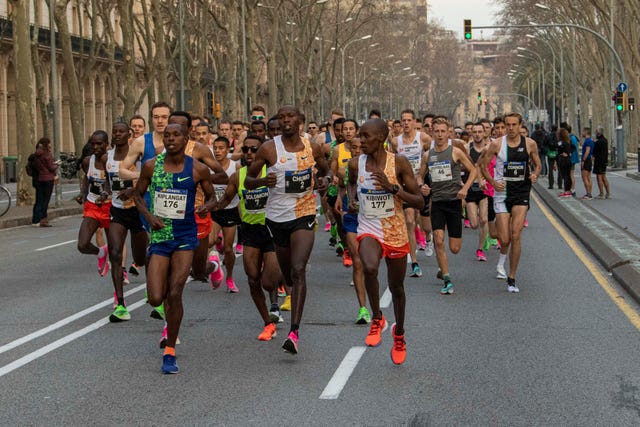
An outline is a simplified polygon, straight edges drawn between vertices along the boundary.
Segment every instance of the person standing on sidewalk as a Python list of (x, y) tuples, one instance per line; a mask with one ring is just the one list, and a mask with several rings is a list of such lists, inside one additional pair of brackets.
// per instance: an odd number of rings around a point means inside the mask
[(582, 132), (582, 134), (584, 141), (582, 145), (581, 163), (581, 175), (586, 194), (580, 199), (585, 200), (592, 200), (592, 183), (591, 179), (592, 165), (592, 158), (594, 146), (594, 142), (591, 136), (591, 128), (585, 127)]
[(37, 177), (36, 198), (33, 210), (32, 221), (32, 225), (43, 227), (51, 227), (48, 221), (48, 215), (47, 210), (57, 176), (58, 163), (53, 160), (49, 138), (43, 137), (37, 142), (34, 162), (35, 168), (34, 173)]
[[(602, 126), (598, 126), (596, 130), (596, 140), (594, 144), (593, 154), (594, 160), (594, 166), (593, 171), (596, 175), (599, 192), (598, 198), (602, 200), (605, 196), (608, 200), (611, 196), (609, 183), (606, 175), (606, 171), (608, 160), (608, 142), (603, 134), (604, 130)], [(604, 194), (606, 189), (606, 195)]]
[(560, 197), (567, 198), (572, 196), (571, 185), (571, 176), (572, 172), (571, 167), (572, 166), (571, 159), (571, 155), (574, 148), (570, 140), (570, 136), (568, 130), (561, 128), (558, 132), (558, 156), (557, 158), (559, 173), (562, 179), (564, 191), (558, 195)]
[(562, 177), (559, 169), (558, 160), (558, 150), (557, 125), (553, 124), (549, 133), (547, 133), (543, 146), (547, 161), (548, 187), (550, 190), (554, 188), (554, 171), (557, 170), (557, 185), (559, 189), (562, 185)]

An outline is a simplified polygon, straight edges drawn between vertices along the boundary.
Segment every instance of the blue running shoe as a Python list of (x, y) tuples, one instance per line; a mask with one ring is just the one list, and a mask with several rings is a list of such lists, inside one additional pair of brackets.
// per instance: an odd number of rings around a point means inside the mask
[(449, 295), (454, 293), (454, 286), (451, 282), (447, 282), (441, 289), (440, 292), (443, 295)]
[(165, 374), (176, 374), (180, 371), (176, 362), (176, 356), (168, 355), (170, 354), (165, 354), (163, 357), (162, 372)]

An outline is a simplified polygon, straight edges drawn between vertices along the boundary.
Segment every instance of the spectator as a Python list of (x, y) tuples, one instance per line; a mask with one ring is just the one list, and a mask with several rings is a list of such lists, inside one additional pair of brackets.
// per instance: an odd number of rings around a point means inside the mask
[(534, 130), (532, 134), (531, 133), (531, 138), (536, 142), (540, 159), (542, 165), (542, 169), (541, 176), (546, 176), (548, 173), (547, 163), (546, 158), (546, 154), (543, 146), (546, 138), (546, 133), (543, 127), (539, 122), (534, 125)]
[(569, 131), (562, 127), (558, 132), (557, 139), (558, 137), (558, 169), (564, 184), (563, 187), (564, 191), (558, 195), (564, 198), (571, 197), (572, 193), (571, 189), (572, 183), (571, 177), (572, 173), (572, 169), (571, 156), (574, 148), (571, 142)]
[(551, 131), (547, 134), (543, 144), (543, 148), (547, 161), (548, 185), (548, 189), (554, 189), (554, 171), (558, 170), (557, 181), (557, 186), (560, 190), (562, 186), (562, 177), (559, 170), (558, 161), (558, 144), (557, 133), (558, 129), (556, 124), (551, 125)]
[(48, 215), (47, 211), (49, 203), (54, 187), (54, 183), (57, 179), (56, 173), (59, 165), (53, 160), (49, 138), (43, 137), (38, 142), (36, 146), (35, 159), (34, 163), (36, 167), (38, 180), (36, 188), (36, 200), (33, 208), (32, 221), (32, 226), (51, 227), (48, 221)]
[(601, 125), (596, 128), (596, 140), (594, 144), (593, 156), (594, 160), (593, 171), (596, 175), (599, 192), (598, 198), (602, 199), (606, 197), (607, 199), (611, 198), (609, 183), (606, 174), (606, 170), (608, 162), (608, 142), (603, 133), (604, 129)]

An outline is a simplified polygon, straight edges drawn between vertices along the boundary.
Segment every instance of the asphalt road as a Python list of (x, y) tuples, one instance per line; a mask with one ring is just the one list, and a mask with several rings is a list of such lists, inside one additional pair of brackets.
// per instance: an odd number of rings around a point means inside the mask
[[(406, 279), (407, 307), (406, 334), (408, 353), (406, 364), (396, 368), (390, 360), (391, 333), (385, 332), (381, 347), (362, 350), (368, 328), (353, 324), (358, 309), (348, 270), (344, 268), (327, 244), (328, 233), (318, 232), (308, 278), (307, 303), (300, 332), (300, 352), (296, 357), (284, 353), (280, 347), (288, 329), (288, 312), (275, 340), (265, 343), (255, 339), (262, 325), (250, 298), (239, 257), (235, 273), (240, 294), (211, 291), (207, 284), (189, 283), (184, 294), (185, 312), (177, 353), (181, 374), (169, 377), (160, 373), (161, 353), (157, 345), (163, 323), (149, 317), (150, 307), (144, 304), (143, 277), (133, 280), (127, 300), (133, 320), (115, 325), (105, 321), (111, 310), (111, 279), (98, 277), (94, 257), (79, 254), (74, 246), (80, 217), (55, 220), (55, 227), (45, 230), (28, 227), (0, 230), (0, 425), (263, 425), (363, 425), (372, 426), (419, 425), (640, 425), (640, 366), (637, 362), (640, 346), (638, 306), (588, 256), (575, 254), (581, 246), (565, 240), (535, 204), (529, 213), (529, 227), (524, 233), (523, 258), (517, 279), (521, 294), (507, 294), (505, 282), (494, 279), (497, 251), (491, 250), (487, 264), (474, 261), (476, 233), (465, 229), (462, 253), (449, 259), (457, 294), (440, 296), (434, 258), (419, 257), (426, 276)], [(352, 356), (352, 374), (330, 400), (320, 398), (346, 355)], [(385, 315), (392, 322), (393, 309), (385, 308)], [(386, 288), (385, 271), (381, 271), (381, 287)]]

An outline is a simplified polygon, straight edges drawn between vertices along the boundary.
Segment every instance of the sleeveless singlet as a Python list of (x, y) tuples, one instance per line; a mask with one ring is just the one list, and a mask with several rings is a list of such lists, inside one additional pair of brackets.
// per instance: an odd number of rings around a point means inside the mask
[[(128, 209), (136, 206), (133, 197), (125, 201), (118, 198), (119, 191), (125, 190), (134, 186), (134, 180), (121, 180), (119, 177), (119, 167), (120, 161), (114, 160), (115, 152), (115, 148), (114, 148), (107, 151), (108, 157), (106, 165), (106, 169), (111, 186), (112, 193), (111, 197), (113, 206), (120, 209)], [(140, 163), (138, 162), (129, 170), (136, 171), (140, 171)]]
[(501, 142), (501, 146), (496, 159), (495, 174), (494, 179), (497, 181), (505, 181), (506, 184), (504, 193), (506, 197), (519, 195), (521, 194), (528, 195), (531, 187), (531, 183), (529, 179), (529, 155), (526, 148), (526, 139), (521, 135), (520, 142), (517, 147), (509, 147), (507, 141), (507, 137), (503, 136)]
[[(482, 153), (482, 151), (477, 151), (474, 146), (471, 142), (469, 153), (470, 156), (474, 165), (476, 165)], [(481, 192), (478, 182), (478, 177), (475, 182), (474, 182), (470, 188), (470, 191), (475, 192)]]
[(428, 164), (432, 182), (431, 191), (432, 201), (436, 202), (443, 201), (457, 200), (457, 194), (462, 186), (460, 177), (461, 169), (460, 164), (454, 161), (453, 156), (453, 145), (448, 145), (445, 150), (438, 152), (434, 149), (429, 150), (428, 157)]
[[(218, 200), (222, 200), (224, 198), (224, 194), (228, 184), (213, 184), (217, 201)], [(229, 177), (236, 172), (237, 167), (237, 163), (235, 161), (231, 160), (228, 167), (225, 170), (225, 174)], [(224, 210), (236, 208), (239, 203), (239, 197), (236, 195), (227, 206)]]
[[(265, 225), (267, 199), (269, 195), (268, 188), (264, 186), (251, 190), (245, 188), (245, 182), (247, 170), (247, 165), (238, 170), (238, 194), (240, 198), (240, 203), (239, 203), (242, 222), (249, 224), (254, 224)], [(260, 176), (262, 178), (266, 176), (267, 171), (266, 164), (262, 170)]]
[(183, 171), (177, 173), (165, 172), (164, 167), (166, 153), (161, 153), (157, 157), (149, 189), (151, 203), (150, 212), (161, 219), (166, 226), (160, 230), (151, 230), (151, 243), (159, 243), (172, 240), (197, 240), (197, 226), (195, 220), (195, 201), (196, 185), (193, 178), (193, 158), (185, 155)]
[(87, 200), (93, 203), (95, 203), (105, 189), (106, 177), (106, 170), (100, 170), (95, 167), (95, 155), (91, 155), (89, 162), (89, 166), (87, 172), (87, 176), (89, 183), (89, 190), (87, 196)]
[(275, 187), (269, 188), (269, 196), (266, 211), (266, 218), (275, 222), (285, 222), (316, 214), (315, 196), (313, 191), (314, 183), (313, 170), (315, 162), (310, 142), (302, 137), (304, 147), (302, 151), (296, 152), (287, 152), (280, 136), (275, 136), (274, 141), (276, 149), (276, 163), (267, 169), (267, 173), (275, 173), (277, 181)]
[[(358, 223), (357, 236), (372, 235), (382, 243), (394, 247), (402, 247), (408, 243), (408, 237), (405, 219), (402, 207), (402, 199), (384, 190), (377, 190), (375, 183), (370, 172), (366, 171), (366, 162), (368, 155), (359, 155), (358, 162), (357, 193), (359, 202)], [(396, 176), (395, 165), (395, 154), (386, 152), (386, 159), (384, 172), (391, 184), (399, 184)]]
[(423, 147), (421, 141), (421, 132), (417, 131), (415, 136), (412, 141), (405, 143), (403, 139), (403, 134), (398, 135), (397, 140), (397, 154), (403, 156), (407, 158), (415, 175), (417, 174), (420, 168), (421, 160), (423, 152)]

